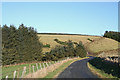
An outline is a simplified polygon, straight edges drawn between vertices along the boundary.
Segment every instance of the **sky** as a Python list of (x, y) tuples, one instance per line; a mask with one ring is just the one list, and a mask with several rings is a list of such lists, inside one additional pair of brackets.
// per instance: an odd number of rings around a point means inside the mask
[(13, 25), (17, 27), (18, 28), (21, 23), (22, 25), (22, 22), (25, 26), (30, 27), (30, 26), (35, 28), (36, 29), (38, 33), (63, 33), (78, 34), (97, 35), (103, 35), (106, 30), (111, 31), (118, 31), (118, 3), (116, 2), (3, 2), (2, 5), (2, 25), (7, 24), (9, 27), (9, 25)]

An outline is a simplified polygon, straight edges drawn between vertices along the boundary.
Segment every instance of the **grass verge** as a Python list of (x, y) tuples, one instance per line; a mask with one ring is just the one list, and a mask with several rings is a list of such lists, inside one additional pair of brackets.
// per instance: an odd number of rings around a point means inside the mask
[(95, 74), (99, 76), (101, 78), (118, 78), (116, 77), (115, 77), (110, 74), (108, 74), (103, 71), (99, 69), (98, 69), (92, 65), (88, 62), (87, 64), (89, 69)]
[(48, 75), (47, 75), (43, 78), (56, 78), (61, 72), (65, 70), (65, 67), (66, 69), (69, 65), (78, 60), (83, 60), (81, 59), (89, 58), (87, 57), (83, 58), (79, 58), (74, 60), (70, 60), (65, 63), (64, 63), (58, 68), (52, 72), (49, 72)]

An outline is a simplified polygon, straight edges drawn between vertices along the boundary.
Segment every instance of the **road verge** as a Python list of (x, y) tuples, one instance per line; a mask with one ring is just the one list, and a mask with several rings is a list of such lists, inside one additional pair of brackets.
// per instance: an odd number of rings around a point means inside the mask
[(88, 67), (91, 71), (92, 72), (97, 75), (99, 76), (97, 77), (104, 78), (102, 79), (104, 80), (105, 77), (106, 78), (118, 78), (116, 77), (115, 77), (110, 74), (108, 74), (101, 70), (96, 68), (88, 62), (87, 65)]

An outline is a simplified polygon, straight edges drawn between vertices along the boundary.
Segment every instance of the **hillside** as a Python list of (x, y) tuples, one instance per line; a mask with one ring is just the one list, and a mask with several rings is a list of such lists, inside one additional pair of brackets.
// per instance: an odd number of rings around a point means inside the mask
[[(43, 52), (48, 52), (57, 45), (61, 45), (57, 43), (53, 40), (56, 39), (58, 39), (62, 41), (73, 40), (71, 41), (77, 42), (82, 41), (85, 46), (89, 52), (93, 53), (97, 53), (102, 51), (106, 51), (118, 49), (118, 42), (112, 39), (107, 38), (99, 36), (95, 36), (81, 35), (69, 35), (65, 34), (67, 35), (63, 34), (65, 35), (61, 34), (63, 35), (59, 34), (49, 34), (51, 35), (47, 34), (39, 34), (37, 35), (41, 38), (39, 40), (44, 44), (50, 44), (51, 47), (49, 48), (43, 48)], [(92, 41), (92, 42), (88, 40), (88, 38), (94, 41)]]
[(54, 35), (50, 34), (52, 35), (46, 34), (39, 34), (37, 35), (41, 38), (39, 40), (44, 44), (50, 44), (51, 48), (43, 48), (43, 52), (47, 52), (48, 50), (48, 52), (57, 45), (61, 45), (56, 42), (53, 40), (57, 38), (58, 39), (61, 41), (66, 41), (71, 40), (75, 42), (77, 42), (81, 41), (84, 43), (82, 44), (88, 43), (91, 41), (87, 40), (89, 38), (93, 40), (101, 38), (97, 36), (96, 37), (92, 36), (88, 36), (78, 35), (59, 35), (55, 34), (57, 35)]
[(95, 41), (88, 44), (86, 46), (89, 51), (93, 53), (97, 53), (101, 51), (105, 51), (114, 50), (118, 49), (118, 43), (120, 42), (115, 41), (115, 40), (103, 37), (98, 40), (95, 40)]

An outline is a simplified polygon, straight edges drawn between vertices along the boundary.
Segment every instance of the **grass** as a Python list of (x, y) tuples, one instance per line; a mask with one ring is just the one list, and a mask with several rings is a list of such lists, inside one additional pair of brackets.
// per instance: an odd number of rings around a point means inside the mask
[(47, 76), (43, 77), (46, 78), (54, 78), (58, 76), (61, 72), (65, 70), (65, 68), (66, 68), (72, 63), (78, 60), (84, 59), (89, 57), (84, 57), (86, 58), (79, 58), (74, 60), (70, 60), (65, 63), (64, 63), (58, 68), (52, 72), (49, 72)]
[[(3, 73), (2, 78), (6, 78), (4, 77), (8, 76), (8, 78), (13, 78), (13, 73), (16, 69), (17, 73), (16, 71), (16, 78), (19, 73), (19, 77), (21, 77), (23, 71), (23, 67), (27, 66), (26, 67), (26, 71), (25, 75), (26, 75), (33, 72), (33, 70), (32, 66), (34, 65), (34, 69), (35, 73), (37, 70), (36, 63), (31, 63), (29, 64), (24, 64), (11, 66), (6, 67), (2, 67), (2, 75)], [(45, 68), (47, 65), (45, 63), (41, 63), (42, 68), (43, 68), (43, 64), (45, 64)], [(38, 65), (38, 69), (40, 69), (40, 65), (41, 64), (37, 63)], [(54, 64), (53, 60), (51, 63), (52, 64)], [(28, 67), (31, 66), (30, 68)], [(49, 66), (49, 63), (48, 64)], [(19, 69), (19, 70), (18, 71), (18, 69)]]
[(59, 68), (52, 72), (49, 72), (47, 76), (43, 77), (46, 78), (53, 78), (56, 74), (62, 70), (63, 72), (64, 68), (65, 68), (73, 61), (71, 60), (67, 62), (60, 66)]
[(107, 61), (103, 58), (97, 57), (91, 60), (89, 60), (89, 63), (95, 67), (95, 68), (99, 69), (107, 74), (109, 74), (113, 76), (115, 76), (119, 78), (120, 78), (120, 74), (119, 70), (120, 72), (120, 67), (118, 63), (110, 62), (111, 61)]
[(88, 46), (87, 44), (87, 49), (91, 52), (93, 53), (97, 53), (101, 51), (107, 51), (117, 49), (119, 48), (118, 44), (120, 44), (120, 43), (112, 39), (106, 38), (102, 38), (99, 40), (95, 40), (97, 41), (91, 42)]
[(89, 68), (93, 73), (97, 75), (101, 78), (118, 78), (114, 76), (113, 76), (110, 74), (108, 74), (101, 70), (96, 68), (97, 67), (92, 66), (89, 62), (87, 64)]
[[(98, 53), (102, 51), (107, 51), (115, 49), (118, 49), (118, 43), (120, 46), (120, 43), (112, 39), (107, 38), (98, 36), (89, 36), (75, 35), (51, 35), (43, 34), (39, 34), (37, 35), (41, 38), (39, 40), (44, 44), (50, 44), (51, 47), (49, 48), (43, 48), (43, 53), (46, 52), (48, 52), (57, 45), (62, 45), (53, 40), (56, 39), (57, 39), (63, 42), (70, 40), (71, 40), (76, 43), (80, 42), (78, 41), (82, 41), (82, 42), (88, 51), (88, 52), (93, 53)], [(93, 41), (90, 41), (91, 39)], [(89, 38), (90, 40), (88, 40)]]
[(88, 66), (91, 70), (92, 71), (94, 72), (92, 73), (96, 73), (99, 77), (104, 78), (120, 78), (120, 74), (119, 70), (120, 72), (120, 67), (118, 63), (113, 63), (115, 62), (106, 61), (104, 58), (96, 57), (91, 60), (89, 60), (88, 65)]
[(82, 40), (83, 44), (91, 42), (91, 41), (88, 40), (89, 37), (90, 39), (95, 40), (101, 38), (97, 36), (87, 36), (73, 35), (51, 35), (43, 34), (39, 34), (37, 35), (41, 38), (39, 40), (44, 44), (50, 44), (50, 48), (49, 49), (45, 48), (43, 48), (43, 52), (48, 52), (57, 45), (62, 45), (53, 40), (55, 39), (59, 39), (59, 40), (64, 42), (70, 40), (74, 41), (72, 42), (77, 42), (77, 44), (80, 40), (81, 42)]

